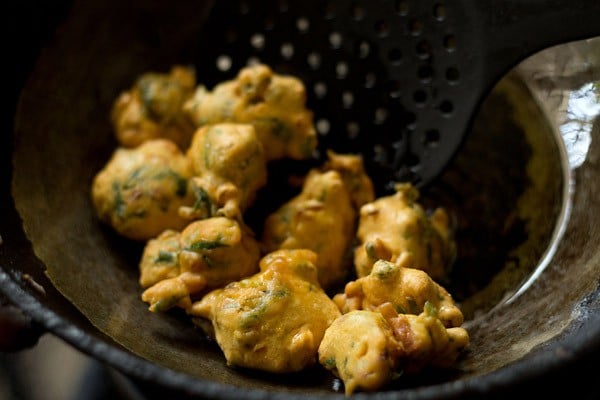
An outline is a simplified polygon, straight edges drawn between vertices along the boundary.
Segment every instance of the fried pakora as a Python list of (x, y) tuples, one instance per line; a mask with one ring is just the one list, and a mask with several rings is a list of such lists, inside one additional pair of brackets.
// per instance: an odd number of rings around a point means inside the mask
[(186, 309), (190, 307), (194, 296), (201, 295), (210, 290), (249, 276), (257, 272), (260, 255), (258, 243), (248, 229), (240, 225), (238, 221), (224, 217), (213, 217), (192, 222), (180, 233), (170, 231), (164, 232), (157, 238), (149, 241), (146, 246), (140, 264), (140, 285), (146, 289), (142, 294), (142, 301), (149, 303), (150, 311), (164, 311), (176, 306)]
[(196, 80), (195, 71), (192, 67), (178, 66), (173, 66), (169, 73), (148, 72), (141, 75), (130, 89), (122, 92), (117, 98), (113, 104), (111, 112), (111, 119), (117, 139), (122, 147), (136, 147), (147, 140), (159, 138), (170, 139), (183, 150), (188, 146), (195, 127), (183, 109), (184, 104), (193, 94), (196, 88)]
[(463, 322), (464, 318), (461, 311), (445, 288), (437, 283), (424, 271), (408, 267), (412, 264), (409, 254), (405, 253), (394, 263), (384, 260), (380, 260), (375, 263), (370, 274), (347, 283), (344, 292), (334, 295), (333, 300), (344, 314), (352, 310), (375, 310), (384, 303), (391, 303), (399, 314), (420, 314), (428, 302), (437, 309), (438, 317), (446, 327), (459, 327)]
[(219, 124), (208, 125), (198, 129), (194, 135), (191, 145), (186, 154), (191, 164), (194, 177), (192, 181), (193, 187), (197, 200), (194, 206), (182, 209), (182, 215), (188, 218), (205, 218), (217, 214), (229, 217), (241, 218), (242, 213), (254, 202), (257, 193), (267, 182), (267, 167), (263, 147), (256, 134), (253, 126), (248, 124), (223, 123)]
[(316, 262), (319, 282), (323, 288), (328, 289), (333, 285), (341, 283), (348, 274), (351, 265), (347, 256), (350, 249), (354, 235), (356, 213), (352, 205), (352, 200), (339, 173), (334, 170), (323, 172), (315, 168), (309, 172), (304, 182), (301, 193), (283, 205), (265, 219), (261, 242), (267, 251), (273, 251), (277, 249), (299, 249), (304, 248), (312, 250), (318, 255)]
[(320, 364), (331, 371), (343, 381), (346, 395), (350, 395), (356, 390), (373, 391), (378, 389), (392, 380), (397, 373), (398, 360), (401, 354), (401, 345), (395, 337), (389, 324), (380, 313), (366, 310), (354, 310), (336, 319), (326, 331), (318, 350)]
[(317, 137), (313, 121), (313, 114), (306, 106), (306, 90), (302, 82), (295, 77), (274, 73), (270, 67), (261, 64), (241, 69), (235, 79), (219, 83), (211, 91), (201, 84), (184, 106), (185, 111), (198, 127), (224, 122), (251, 123), (255, 128), (258, 136), (264, 147), (265, 156), (268, 161), (285, 158), (300, 160), (311, 157), (317, 145)]
[(344, 382), (346, 396), (358, 390), (374, 391), (379, 389), (404, 373), (415, 373), (421, 371), (425, 366), (448, 367), (454, 364), (469, 344), (469, 337), (465, 329), (460, 327), (446, 328), (437, 317), (436, 308), (427, 301), (423, 311), (419, 315), (405, 314), (398, 314), (390, 303), (383, 304), (378, 311), (360, 310), (350, 311), (334, 321), (326, 331), (318, 351), (320, 364), (330, 370)]
[(191, 168), (186, 157), (173, 142), (165, 139), (152, 139), (135, 148), (117, 148), (107, 163), (94, 177), (91, 193), (94, 207), (100, 219), (108, 224), (124, 237), (136, 240), (149, 240), (167, 229), (182, 229), (188, 222), (179, 216), (179, 207), (193, 205), (194, 198), (189, 188), (189, 180), (191, 176)]
[(333, 170), (339, 173), (352, 200), (353, 205), (356, 210), (360, 210), (360, 207), (375, 200), (375, 192), (372, 180), (366, 172), (363, 161), (362, 156), (357, 154), (343, 154), (328, 150), (327, 153), (327, 159), (322, 168), (323, 171)]
[(354, 262), (357, 275), (361, 277), (369, 274), (373, 265), (377, 260), (381, 259), (393, 262), (403, 253), (410, 253), (415, 267), (421, 269), (437, 280), (444, 278), (447, 274), (447, 270), (454, 258), (455, 252), (455, 244), (451, 235), (448, 213), (442, 208), (437, 208), (430, 217), (418, 201), (419, 192), (413, 185), (406, 183), (397, 185), (395, 194), (378, 198), (374, 201), (363, 205), (360, 210), (357, 237), (359, 244), (355, 249)]
[(412, 374), (420, 372), (426, 367), (433, 367), (448, 368), (454, 365), (470, 344), (470, 338), (465, 328), (457, 326), (451, 327), (446, 327), (439, 317), (437, 308), (427, 301), (424, 306), (423, 311), (417, 315), (397, 313), (393, 306), (389, 303), (380, 306), (378, 310), (389, 323), (392, 328), (395, 337), (402, 345), (403, 352), (398, 366), (405, 373)]
[(193, 316), (210, 320), (214, 329), (215, 339), (225, 355), (227, 364), (277, 373), (296, 372), (316, 363), (318, 348), (325, 331), (334, 320), (340, 316), (340, 311), (319, 285), (315, 266), (316, 254), (309, 250), (279, 250), (268, 254), (260, 260), (260, 272), (251, 277), (232, 283), (221, 289), (217, 289), (209, 293), (191, 307), (188, 313)]

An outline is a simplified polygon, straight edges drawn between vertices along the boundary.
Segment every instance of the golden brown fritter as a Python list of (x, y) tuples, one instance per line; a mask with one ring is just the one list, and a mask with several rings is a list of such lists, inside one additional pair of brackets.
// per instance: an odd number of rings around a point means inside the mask
[(155, 238), (148, 240), (144, 248), (139, 265), (139, 283), (142, 288), (147, 288), (161, 281), (168, 279), (177, 277), (181, 272), (179, 258), (182, 249), (181, 240), (181, 232), (169, 229), (164, 231)]
[(421, 314), (427, 301), (438, 310), (438, 317), (446, 327), (459, 327), (463, 322), (464, 318), (462, 313), (446, 289), (434, 281), (422, 270), (406, 267), (412, 265), (409, 254), (405, 253), (394, 263), (382, 260), (377, 261), (369, 275), (347, 283), (343, 293), (335, 295), (333, 299), (343, 313), (358, 309), (373, 310), (386, 303), (391, 303), (399, 314)]
[(304, 182), (301, 193), (286, 203), (265, 219), (261, 241), (267, 252), (279, 249), (299, 249), (304, 248), (312, 250), (318, 255), (316, 262), (319, 282), (323, 288), (328, 289), (333, 285), (340, 283), (348, 274), (350, 266), (348, 255), (353, 239), (356, 214), (349, 194), (339, 173), (333, 170), (322, 172), (314, 168), (308, 174)]
[(411, 254), (415, 268), (421, 269), (428, 273), (433, 279), (440, 280), (446, 276), (448, 266), (453, 261), (455, 253), (455, 245), (450, 233), (448, 216), (444, 208), (439, 208), (429, 217), (423, 208), (417, 201), (419, 194), (417, 189), (410, 184), (398, 184), (394, 195), (381, 197), (370, 203), (364, 205), (360, 210), (357, 236), (359, 243), (355, 250), (354, 262), (356, 271), (359, 277), (368, 275), (373, 265), (377, 260), (381, 259), (393, 262), (404, 252)]
[(215, 214), (241, 218), (241, 214), (254, 202), (257, 193), (267, 182), (267, 167), (262, 144), (258, 139), (254, 127), (248, 124), (220, 123), (222, 124), (208, 125), (198, 129), (194, 135), (191, 145), (186, 154), (192, 166), (193, 177), (192, 182), (197, 201), (193, 207), (182, 209), (182, 215), (188, 218), (205, 218)]
[(215, 337), (226, 358), (227, 364), (257, 369), (277, 373), (296, 372), (316, 363), (318, 347), (326, 329), (341, 314), (336, 306), (320, 287), (317, 278), (317, 271), (315, 266), (316, 254), (311, 250), (281, 250), (268, 254), (261, 259), (259, 273), (246, 279), (232, 283), (221, 289), (214, 290), (195, 303), (188, 312), (192, 316), (211, 320)]
[(118, 140), (121, 146), (128, 147), (135, 147), (150, 139), (161, 138), (169, 139), (176, 143), (183, 151), (187, 146), (196, 127), (183, 111), (183, 104), (193, 95), (196, 85), (195, 71), (192, 67), (174, 66), (169, 73), (148, 72), (141, 75), (130, 89), (121, 93), (114, 102), (111, 112), (111, 120)]
[(244, 67), (233, 80), (223, 82), (217, 85), (210, 91), (203, 86), (198, 87), (193, 97), (187, 101), (184, 109), (197, 126), (226, 122), (249, 123), (255, 127), (258, 136), (263, 145), (267, 161), (284, 158), (305, 159), (311, 156), (317, 145), (317, 137), (313, 122), (313, 113), (306, 108), (306, 91), (302, 81), (292, 76), (276, 74), (266, 65)]
[(153, 241), (149, 241), (144, 251), (140, 265), (140, 284), (146, 289), (142, 295), (142, 300), (148, 303), (150, 311), (164, 311), (174, 306), (186, 309), (191, 306), (193, 298), (210, 290), (249, 276), (257, 272), (260, 256), (258, 243), (245, 227), (235, 220), (223, 217), (215, 217), (192, 222), (180, 233), (166, 232)]
[(402, 353), (398, 366), (403, 372), (411, 374), (419, 372), (427, 366), (446, 368), (453, 366), (469, 345), (470, 338), (466, 330), (461, 327), (446, 327), (439, 318), (438, 309), (427, 301), (422, 312), (418, 315), (410, 314), (398, 314), (394, 309), (393, 305), (388, 303), (381, 306), (377, 309), (386, 319), (392, 328), (395, 337), (402, 346)]
[(354, 310), (336, 319), (326, 331), (318, 350), (320, 364), (331, 371), (343, 381), (346, 395), (350, 395), (357, 390), (370, 391), (375, 391), (391, 381), (397, 374), (397, 367), (401, 353), (401, 344), (397, 341), (389, 324), (380, 313), (366, 310)]
[(354, 208), (358, 211), (365, 204), (375, 201), (375, 193), (373, 184), (371, 179), (367, 174), (364, 167), (362, 156), (358, 154), (347, 154), (337, 153), (329, 149), (327, 152), (328, 157), (322, 169), (325, 171), (334, 170), (340, 173), (345, 186), (351, 197)]
[(125, 237), (136, 240), (147, 240), (156, 236), (166, 229), (182, 229), (188, 221), (178, 215), (179, 207), (193, 204), (193, 196), (188, 186), (191, 173), (189, 162), (174, 143), (165, 139), (155, 139), (143, 143), (138, 147), (130, 149), (121, 147), (116, 150), (103, 168), (94, 178), (92, 186), (92, 198), (95, 209), (100, 219), (114, 228), (117, 232)]
[(344, 382), (346, 395), (350, 395), (357, 390), (376, 391), (403, 373), (417, 373), (427, 366), (438, 367), (448, 367), (454, 365), (469, 343), (469, 337), (465, 329), (460, 327), (446, 328), (437, 317), (437, 312), (434, 306), (427, 302), (422, 313), (418, 315), (406, 314), (398, 314), (390, 303), (383, 304), (377, 311), (353, 310), (336, 319), (326, 331), (318, 351), (320, 364), (330, 370)]

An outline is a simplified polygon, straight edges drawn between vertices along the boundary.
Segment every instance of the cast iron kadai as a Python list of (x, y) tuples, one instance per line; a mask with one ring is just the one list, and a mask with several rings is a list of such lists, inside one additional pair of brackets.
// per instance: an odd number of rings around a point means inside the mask
[[(362, 154), (380, 194), (389, 190), (395, 181), (410, 181), (422, 187), (433, 181), (460, 147), (481, 102), (499, 79), (520, 61), (537, 51), (553, 45), (600, 35), (600, 4), (595, 0), (566, 1), (517, 0), (395, 1), (311, 1), (224, 1), (204, 4), (212, 7), (200, 31), (194, 61), (201, 81), (208, 86), (229, 78), (249, 62), (261, 61), (273, 67), (276, 72), (286, 72), (297, 76), (304, 81), (310, 93), (308, 107), (314, 110), (322, 157), (326, 148)], [(91, 326), (73, 306), (68, 305), (40, 270), (40, 262), (32, 252), (32, 245), (21, 226), (21, 220), (10, 198), (10, 170), (1, 174), (3, 189), (1, 201), (4, 223), (14, 228), (1, 247), (0, 288), (7, 298), (33, 315), (43, 328), (68, 338), (92, 354), (141, 378), (160, 375), (160, 382), (180, 389), (190, 382), (184, 377), (158, 366), (132, 361), (125, 349)], [(193, 394), (237, 395), (215, 384), (195, 381), (189, 388)], [(37, 285), (26, 280), (31, 276), (41, 283), (47, 295), (41, 303)], [(4, 155), (12, 145), (8, 144), (1, 149)]]

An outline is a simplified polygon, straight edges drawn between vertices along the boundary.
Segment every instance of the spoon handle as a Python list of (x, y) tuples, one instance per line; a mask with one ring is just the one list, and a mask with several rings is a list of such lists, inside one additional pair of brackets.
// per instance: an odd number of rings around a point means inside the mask
[(555, 45), (600, 36), (600, 0), (485, 0), (471, 3), (479, 8), (480, 19), (474, 22), (481, 32), (480, 39), (486, 42), (479, 48), (486, 50), (485, 59), (489, 60), (484, 76), (485, 81), (492, 81), (501, 76), (510, 68), (534, 53)]

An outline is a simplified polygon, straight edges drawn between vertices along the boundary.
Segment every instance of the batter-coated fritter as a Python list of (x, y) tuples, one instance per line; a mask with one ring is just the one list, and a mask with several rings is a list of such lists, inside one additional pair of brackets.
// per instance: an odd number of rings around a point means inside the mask
[(188, 187), (188, 181), (191, 175), (191, 169), (187, 159), (173, 142), (165, 139), (156, 139), (145, 142), (137, 148), (118, 148), (103, 168), (94, 178), (92, 186), (92, 198), (95, 209), (100, 219), (114, 228), (117, 232), (125, 237), (136, 240), (146, 240), (156, 236), (166, 229), (182, 229), (188, 221), (178, 216), (179, 207), (193, 205), (194, 198)]
[(280, 250), (264, 256), (260, 263), (260, 272), (252, 277), (229, 284), (225, 288), (214, 290), (205, 296), (188, 311), (191, 315), (212, 321), (215, 337), (227, 360), (227, 364), (257, 369), (277, 373), (282, 373), (299, 371), (316, 362), (318, 347), (326, 329), (340, 314), (337, 307), (319, 286), (315, 266), (316, 254), (309, 250)]
[(146, 289), (142, 295), (142, 300), (148, 303), (150, 311), (164, 311), (174, 306), (186, 309), (191, 306), (193, 298), (210, 290), (249, 276), (257, 272), (260, 256), (258, 244), (248, 230), (235, 220), (223, 217), (215, 217), (191, 222), (181, 233), (165, 232), (155, 239), (147, 243), (140, 264), (140, 284)]
[(301, 193), (283, 205), (275, 212), (266, 218), (263, 228), (262, 242), (267, 252), (279, 249), (299, 249), (304, 248), (312, 250), (318, 255), (316, 262), (319, 282), (323, 288), (327, 289), (334, 284), (339, 283), (347, 276), (349, 269), (349, 263), (347, 257), (354, 235), (356, 213), (352, 205), (352, 200), (339, 173), (333, 170), (322, 172), (313, 168), (308, 174), (304, 182)]
[(112, 105), (111, 118), (118, 141), (123, 147), (136, 147), (148, 139), (163, 138), (170, 139), (182, 149), (187, 147), (195, 128), (192, 122), (183, 110), (184, 103), (193, 95), (196, 85), (195, 71), (190, 67), (174, 66), (168, 74), (153, 72), (143, 73), (130, 89), (121, 93)]
[(181, 272), (179, 257), (182, 249), (181, 240), (181, 232), (169, 229), (164, 231), (155, 238), (148, 240), (144, 248), (139, 265), (139, 283), (142, 288), (147, 288), (161, 281), (168, 279), (177, 277)]
[(326, 368), (333, 371), (344, 382), (346, 395), (351, 395), (355, 390), (376, 391), (402, 373), (415, 373), (427, 366), (442, 367), (451, 367), (469, 344), (469, 337), (465, 329), (458, 327), (446, 329), (437, 317), (436, 308), (427, 302), (424, 311), (418, 315), (398, 314), (390, 303), (386, 303), (377, 311), (355, 310), (341, 316), (327, 329), (319, 348), (319, 362)]
[(375, 193), (373, 183), (371, 179), (367, 174), (364, 167), (362, 156), (357, 154), (343, 154), (337, 153), (329, 149), (327, 153), (328, 158), (323, 167), (323, 171), (333, 170), (337, 171), (341, 176), (345, 186), (352, 200), (353, 205), (356, 210), (360, 210), (360, 207), (375, 200)]
[(446, 289), (434, 281), (422, 270), (406, 267), (408, 265), (412, 265), (409, 254), (404, 254), (394, 263), (382, 260), (377, 261), (369, 275), (347, 283), (344, 293), (336, 294), (333, 299), (343, 313), (353, 310), (375, 310), (384, 303), (391, 303), (399, 314), (421, 314), (427, 301), (438, 310), (438, 317), (446, 327), (459, 327), (463, 322), (464, 316)]
[(431, 303), (427, 301), (422, 312), (418, 315), (397, 313), (392, 304), (388, 303), (381, 306), (377, 309), (386, 319), (392, 328), (395, 338), (401, 343), (403, 351), (398, 366), (405, 373), (416, 373), (428, 366), (446, 368), (453, 366), (469, 345), (470, 338), (466, 329), (456, 326), (447, 328), (439, 317), (439, 310)]
[(185, 110), (197, 126), (226, 122), (251, 123), (255, 128), (258, 136), (264, 147), (266, 159), (271, 160), (286, 158), (303, 159), (310, 157), (317, 146), (317, 139), (312, 112), (306, 108), (306, 91), (302, 82), (295, 77), (276, 74), (266, 65), (256, 65), (242, 69), (234, 80), (226, 81), (216, 85), (211, 92), (203, 86), (199, 86), (194, 95), (185, 105)]
[(423, 208), (417, 201), (419, 194), (417, 189), (409, 184), (398, 184), (394, 195), (386, 196), (377, 199), (373, 202), (366, 204), (360, 210), (357, 236), (359, 243), (355, 250), (354, 264), (359, 277), (368, 275), (374, 263), (380, 259), (394, 262), (404, 252), (411, 254), (415, 268), (424, 270), (433, 278), (438, 280), (446, 276), (448, 265), (452, 262), (455, 252), (455, 245), (450, 235), (448, 214), (441, 208), (436, 209), (432, 215), (428, 216)]
[(195, 133), (190, 147), (187, 152), (187, 156), (191, 164), (194, 177), (192, 181), (197, 200), (193, 207), (182, 210), (182, 215), (192, 218), (205, 218), (211, 216), (215, 213), (229, 217), (239, 217), (254, 202), (257, 193), (267, 182), (267, 167), (263, 147), (256, 134), (254, 127), (248, 124), (222, 123), (199, 128)]
[(355, 310), (343, 315), (335, 320), (326, 331), (318, 350), (320, 364), (331, 371), (343, 381), (346, 395), (351, 395), (355, 390), (373, 391), (380, 388), (392, 380), (397, 374), (398, 360), (401, 354), (401, 344), (397, 341), (389, 324), (380, 313), (366, 310)]

